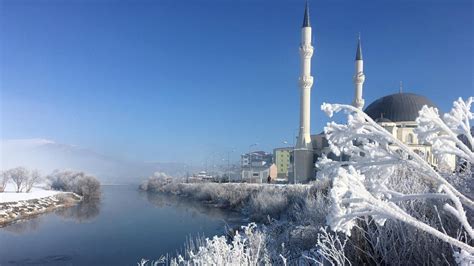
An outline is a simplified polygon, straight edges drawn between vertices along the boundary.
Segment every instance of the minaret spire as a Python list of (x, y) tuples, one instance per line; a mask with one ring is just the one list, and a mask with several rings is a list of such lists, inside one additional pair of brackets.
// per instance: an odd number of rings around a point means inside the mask
[(363, 88), (363, 84), (365, 81), (365, 76), (363, 70), (363, 61), (361, 43), (360, 33), (359, 32), (355, 61), (355, 73), (353, 77), (354, 86), (355, 88), (355, 92), (354, 99), (352, 105), (357, 108), (362, 109), (364, 106), (365, 102), (363, 98), (362, 99)]
[(310, 23), (309, 12), (308, 1), (306, 1), (304, 16), (304, 18), (302, 26), (303, 28), (306, 27), (311, 27)]
[(301, 74), (299, 78), (300, 96), (300, 129), (295, 151), (294, 152), (294, 165), (293, 176), (296, 182), (306, 181), (314, 175), (313, 171), (314, 167), (313, 162), (313, 150), (310, 132), (310, 112), (311, 90), (313, 83), (313, 76), (311, 76), (311, 59), (313, 54), (312, 37), (312, 29), (310, 25), (308, 2), (306, 2), (303, 24), (301, 31), (301, 43), (299, 48), (301, 61)]
[(357, 47), (356, 56), (355, 60), (363, 60), (362, 54), (361, 41), (360, 34), (359, 32), (358, 38), (358, 42)]

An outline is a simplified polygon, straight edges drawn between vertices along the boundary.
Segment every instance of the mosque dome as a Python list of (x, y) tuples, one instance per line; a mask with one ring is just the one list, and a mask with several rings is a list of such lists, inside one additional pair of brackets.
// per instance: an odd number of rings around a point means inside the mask
[(436, 107), (430, 100), (423, 96), (411, 93), (397, 93), (380, 98), (373, 102), (365, 109), (365, 113), (375, 120), (382, 118), (385, 120), (394, 122), (407, 121), (415, 121), (418, 116), (418, 112), (421, 110), (424, 105), (431, 107)]

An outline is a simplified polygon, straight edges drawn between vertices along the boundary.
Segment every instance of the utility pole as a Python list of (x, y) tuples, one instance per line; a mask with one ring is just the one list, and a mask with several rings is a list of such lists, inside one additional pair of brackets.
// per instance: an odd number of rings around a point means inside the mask
[(231, 181), (230, 172), (231, 172), (230, 169), (230, 154), (234, 152), (236, 150), (234, 149), (233, 149), (227, 152), (227, 169), (228, 179), (228, 183), (232, 182)]

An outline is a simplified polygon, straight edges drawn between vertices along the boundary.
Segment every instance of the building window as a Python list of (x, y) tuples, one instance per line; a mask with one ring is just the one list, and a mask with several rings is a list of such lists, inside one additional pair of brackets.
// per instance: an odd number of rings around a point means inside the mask
[(413, 133), (412, 135), (411, 133), (407, 135), (407, 141), (405, 141), (409, 144), (413, 144), (414, 142), (414, 138)]
[(253, 173), (253, 177), (259, 177), (259, 173)]

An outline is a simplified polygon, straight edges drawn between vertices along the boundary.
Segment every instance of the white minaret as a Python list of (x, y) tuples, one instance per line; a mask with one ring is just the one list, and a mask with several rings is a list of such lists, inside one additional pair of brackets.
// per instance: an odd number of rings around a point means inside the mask
[(294, 177), (296, 178), (296, 182), (304, 181), (313, 176), (313, 151), (310, 132), (310, 112), (311, 90), (313, 83), (313, 78), (311, 75), (311, 58), (313, 54), (313, 47), (311, 43), (312, 35), (312, 30), (310, 25), (308, 3), (306, 2), (303, 24), (301, 30), (302, 38), (300, 48), (299, 48), (301, 60), (301, 75), (299, 79), (300, 95), (300, 124), (298, 140), (296, 146), (294, 160)]
[(355, 73), (353, 77), (354, 86), (355, 88), (355, 92), (354, 99), (352, 105), (357, 108), (362, 109), (364, 106), (365, 102), (363, 98), (362, 99), (363, 89), (363, 85), (365, 80), (365, 76), (363, 72), (363, 60), (362, 55), (361, 44), (360, 35), (359, 35), (357, 48), (355, 60)]

